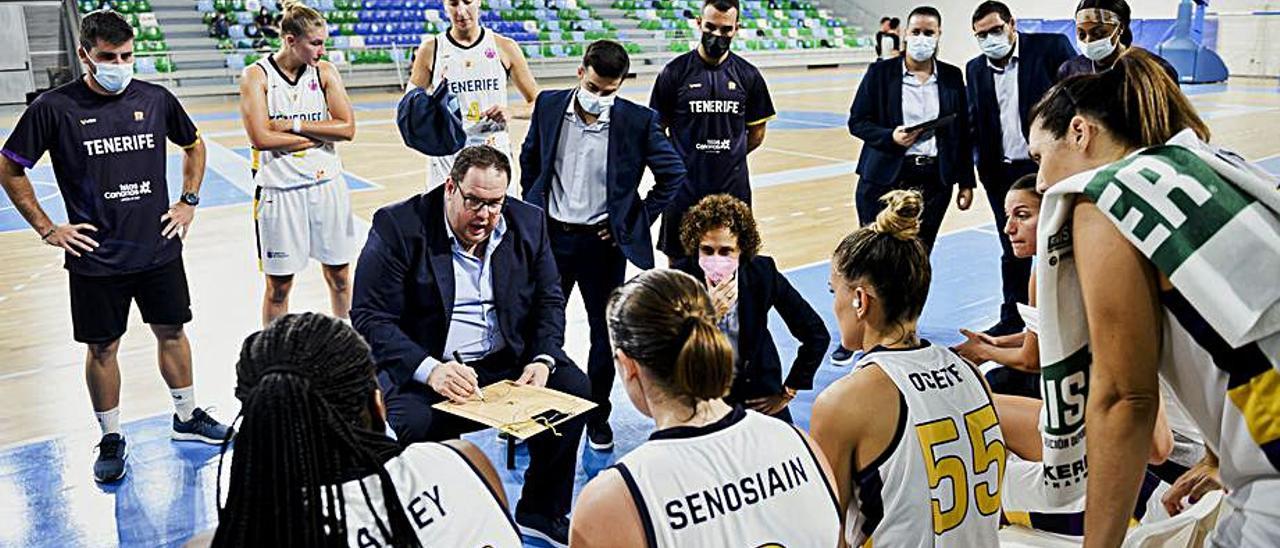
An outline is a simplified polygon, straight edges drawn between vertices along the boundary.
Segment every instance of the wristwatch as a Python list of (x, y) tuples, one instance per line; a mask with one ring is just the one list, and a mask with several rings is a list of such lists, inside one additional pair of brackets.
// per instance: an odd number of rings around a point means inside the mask
[(186, 192), (181, 194), (180, 199), (181, 202), (194, 207), (198, 205), (200, 201), (199, 195), (196, 193)]
[(556, 366), (554, 358), (548, 357), (550, 356), (541, 355), (536, 357), (531, 361), (538, 363), (541, 363), (545, 365), (549, 368), (549, 375), (554, 374), (556, 370)]

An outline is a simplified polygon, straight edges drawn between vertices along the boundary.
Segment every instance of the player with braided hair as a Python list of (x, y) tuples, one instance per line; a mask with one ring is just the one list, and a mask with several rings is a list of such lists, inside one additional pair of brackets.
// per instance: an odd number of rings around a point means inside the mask
[(520, 546), (519, 535), (505, 511), (505, 500), (499, 479), (487, 459), (476, 447), (464, 441), (414, 444), (404, 448), (386, 436), (385, 415), (368, 347), (351, 327), (332, 317), (309, 313), (286, 315), (245, 339), (237, 366), (236, 397), (243, 403), (241, 430), (231, 462), (229, 487), (213, 541), (214, 546), (240, 546), (265, 543), (282, 546)]

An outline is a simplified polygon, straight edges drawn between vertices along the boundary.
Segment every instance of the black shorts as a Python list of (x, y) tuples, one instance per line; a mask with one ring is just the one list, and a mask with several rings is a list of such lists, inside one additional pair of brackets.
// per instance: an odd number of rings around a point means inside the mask
[(182, 259), (178, 258), (164, 265), (135, 273), (107, 276), (86, 276), (70, 272), (70, 298), (75, 341), (88, 344), (102, 344), (118, 340), (126, 331), (132, 301), (136, 300), (144, 322), (155, 325), (180, 325), (191, 321), (190, 297)]

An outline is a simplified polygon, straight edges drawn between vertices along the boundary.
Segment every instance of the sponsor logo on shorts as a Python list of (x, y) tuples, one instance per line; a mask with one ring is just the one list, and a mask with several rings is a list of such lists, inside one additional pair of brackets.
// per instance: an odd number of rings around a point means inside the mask
[(287, 252), (281, 251), (275, 251), (268, 250), (266, 253), (266, 259), (286, 259), (290, 256)]

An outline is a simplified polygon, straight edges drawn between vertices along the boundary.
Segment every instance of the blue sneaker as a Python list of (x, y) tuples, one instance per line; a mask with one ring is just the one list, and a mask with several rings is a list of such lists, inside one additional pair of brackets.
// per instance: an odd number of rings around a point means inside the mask
[(97, 446), (98, 452), (93, 469), (95, 481), (102, 483), (110, 483), (118, 481), (126, 475), (127, 444), (122, 435), (117, 433), (110, 433), (103, 436)]
[(854, 360), (854, 351), (845, 348), (841, 345), (839, 345), (830, 355), (831, 363), (837, 366), (848, 366), (852, 364)]
[(218, 445), (234, 436), (234, 429), (217, 421), (200, 408), (196, 408), (193, 412), (190, 420), (181, 422), (175, 413), (173, 420), (171, 436), (172, 440), (187, 441), (198, 441)]

